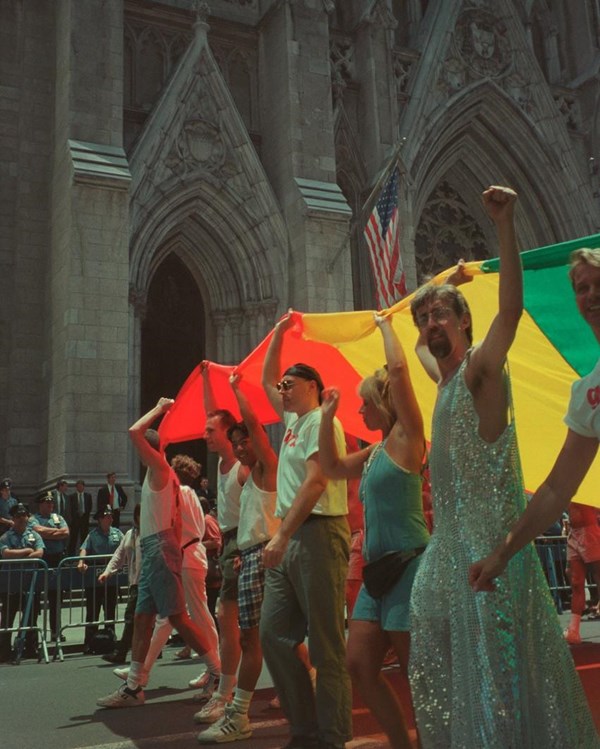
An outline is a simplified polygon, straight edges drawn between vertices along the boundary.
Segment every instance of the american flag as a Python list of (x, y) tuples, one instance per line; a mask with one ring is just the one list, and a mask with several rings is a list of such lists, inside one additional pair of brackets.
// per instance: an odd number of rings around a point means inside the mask
[(388, 179), (368, 220), (364, 231), (364, 235), (369, 248), (370, 259), (376, 286), (377, 303), (379, 309), (388, 308), (406, 294), (405, 276), (400, 254), (398, 205), (399, 171), (396, 166)]

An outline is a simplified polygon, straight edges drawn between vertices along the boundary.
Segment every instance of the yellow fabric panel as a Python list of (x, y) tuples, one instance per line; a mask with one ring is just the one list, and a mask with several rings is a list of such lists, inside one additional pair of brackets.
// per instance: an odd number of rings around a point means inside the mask
[[(524, 312), (509, 358), (518, 437), (526, 488), (531, 491), (535, 490), (548, 474), (565, 439), (566, 427), (563, 422), (570, 395), (570, 385), (579, 377), (549, 342), (529, 315)], [(384, 363), (383, 344), (374, 323), (372, 310), (355, 312), (303, 315), (303, 334), (305, 338), (331, 344), (337, 348), (363, 378)], [(423, 414), (428, 440), (436, 394), (436, 386), (426, 375), (414, 352), (417, 335), (409, 309), (410, 295), (394, 306), (388, 313), (393, 313), (393, 325), (406, 350), (414, 386)], [(497, 310), (498, 290), (498, 273), (480, 274), (478, 270), (479, 263), (471, 263), (466, 267), (475, 280), (460, 287), (471, 307), (475, 342), (483, 338)], [(576, 496), (577, 501), (600, 507), (600, 459), (597, 459)], [(447, 276), (447, 271), (433, 280), (438, 284)], [(355, 394), (344, 393), (344, 399), (354, 397), (358, 408), (358, 399)]]

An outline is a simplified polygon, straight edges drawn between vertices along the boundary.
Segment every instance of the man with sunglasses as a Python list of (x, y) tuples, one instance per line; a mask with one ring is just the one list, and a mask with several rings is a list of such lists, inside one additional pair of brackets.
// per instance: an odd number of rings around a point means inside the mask
[[(291, 737), (286, 749), (341, 747), (351, 736), (351, 714), (350, 683), (345, 664), (344, 599), (350, 536), (347, 520), (347, 490), (345, 481), (328, 481), (321, 470), (318, 451), (318, 436), (321, 413), (319, 406), (324, 383), (314, 367), (298, 363), (286, 369), (281, 376), (281, 351), (285, 332), (295, 325), (297, 317), (289, 311), (276, 326), (264, 363), (263, 386), (271, 403), (285, 424), (285, 432), (279, 456), (276, 515), (282, 523), (264, 549), (263, 560), (266, 570), (265, 594), (260, 624), (260, 636), (265, 658), (284, 712), (290, 723)], [(307, 670), (295, 652), (308, 634), (311, 661), (317, 672), (316, 695)], [(336, 421), (335, 437), (339, 455), (346, 453), (342, 425)]]

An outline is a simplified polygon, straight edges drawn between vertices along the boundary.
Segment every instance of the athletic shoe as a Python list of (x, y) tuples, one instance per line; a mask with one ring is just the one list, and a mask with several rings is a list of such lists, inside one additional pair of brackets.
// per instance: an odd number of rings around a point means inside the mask
[(194, 721), (197, 723), (214, 723), (223, 717), (226, 703), (225, 699), (216, 692), (208, 701), (201, 710), (194, 714)]
[(193, 695), (193, 700), (197, 702), (204, 703), (208, 702), (212, 697), (218, 685), (220, 675), (211, 673), (207, 671), (199, 677), (190, 681), (189, 683), (190, 687), (196, 688), (200, 688), (200, 691)]
[(97, 700), (97, 705), (106, 708), (112, 708), (135, 707), (144, 705), (145, 699), (144, 693), (141, 686), (134, 690), (129, 689), (125, 683), (117, 690), (113, 693)]
[(224, 712), (223, 717), (207, 729), (198, 735), (197, 739), (201, 744), (224, 743), (247, 739), (252, 736), (252, 732), (247, 714), (236, 712), (231, 704), (227, 704), (224, 708)]
[[(129, 667), (124, 668), (117, 668), (113, 669), (113, 674), (119, 678), (125, 681), (128, 679), (129, 673)], [(139, 685), (143, 688), (147, 686), (148, 682), (148, 677), (146, 677), (145, 680), (140, 679)]]
[(569, 627), (563, 631), (563, 635), (567, 643), (571, 645), (581, 644), (582, 641), (579, 632), (575, 631)]

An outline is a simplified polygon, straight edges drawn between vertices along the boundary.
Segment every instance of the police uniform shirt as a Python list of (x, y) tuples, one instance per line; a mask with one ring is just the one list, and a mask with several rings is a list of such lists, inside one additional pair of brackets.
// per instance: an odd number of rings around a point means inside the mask
[(12, 549), (10, 550), (30, 548), (36, 551), (40, 549), (44, 550), (45, 546), (44, 541), (38, 533), (28, 526), (23, 533), (19, 533), (13, 527), (0, 537), (0, 557), (5, 549)]
[(109, 530), (108, 534), (104, 534), (99, 528), (93, 528), (88, 535), (81, 547), (89, 555), (112, 554), (118, 547), (123, 537), (123, 533), (118, 529), (111, 526)]
[[(37, 514), (30, 520), (29, 527), (36, 526), (41, 526), (53, 529), (62, 529), (68, 527), (66, 522), (62, 516), (52, 512), (49, 517), (42, 516), (41, 514)], [(44, 541), (47, 554), (61, 554), (65, 551), (67, 543), (67, 539), (48, 539)]]
[(8, 520), (12, 520), (12, 516), (10, 514), (10, 509), (18, 503), (17, 499), (11, 496), (7, 499), (0, 498), (0, 517), (4, 518)]

